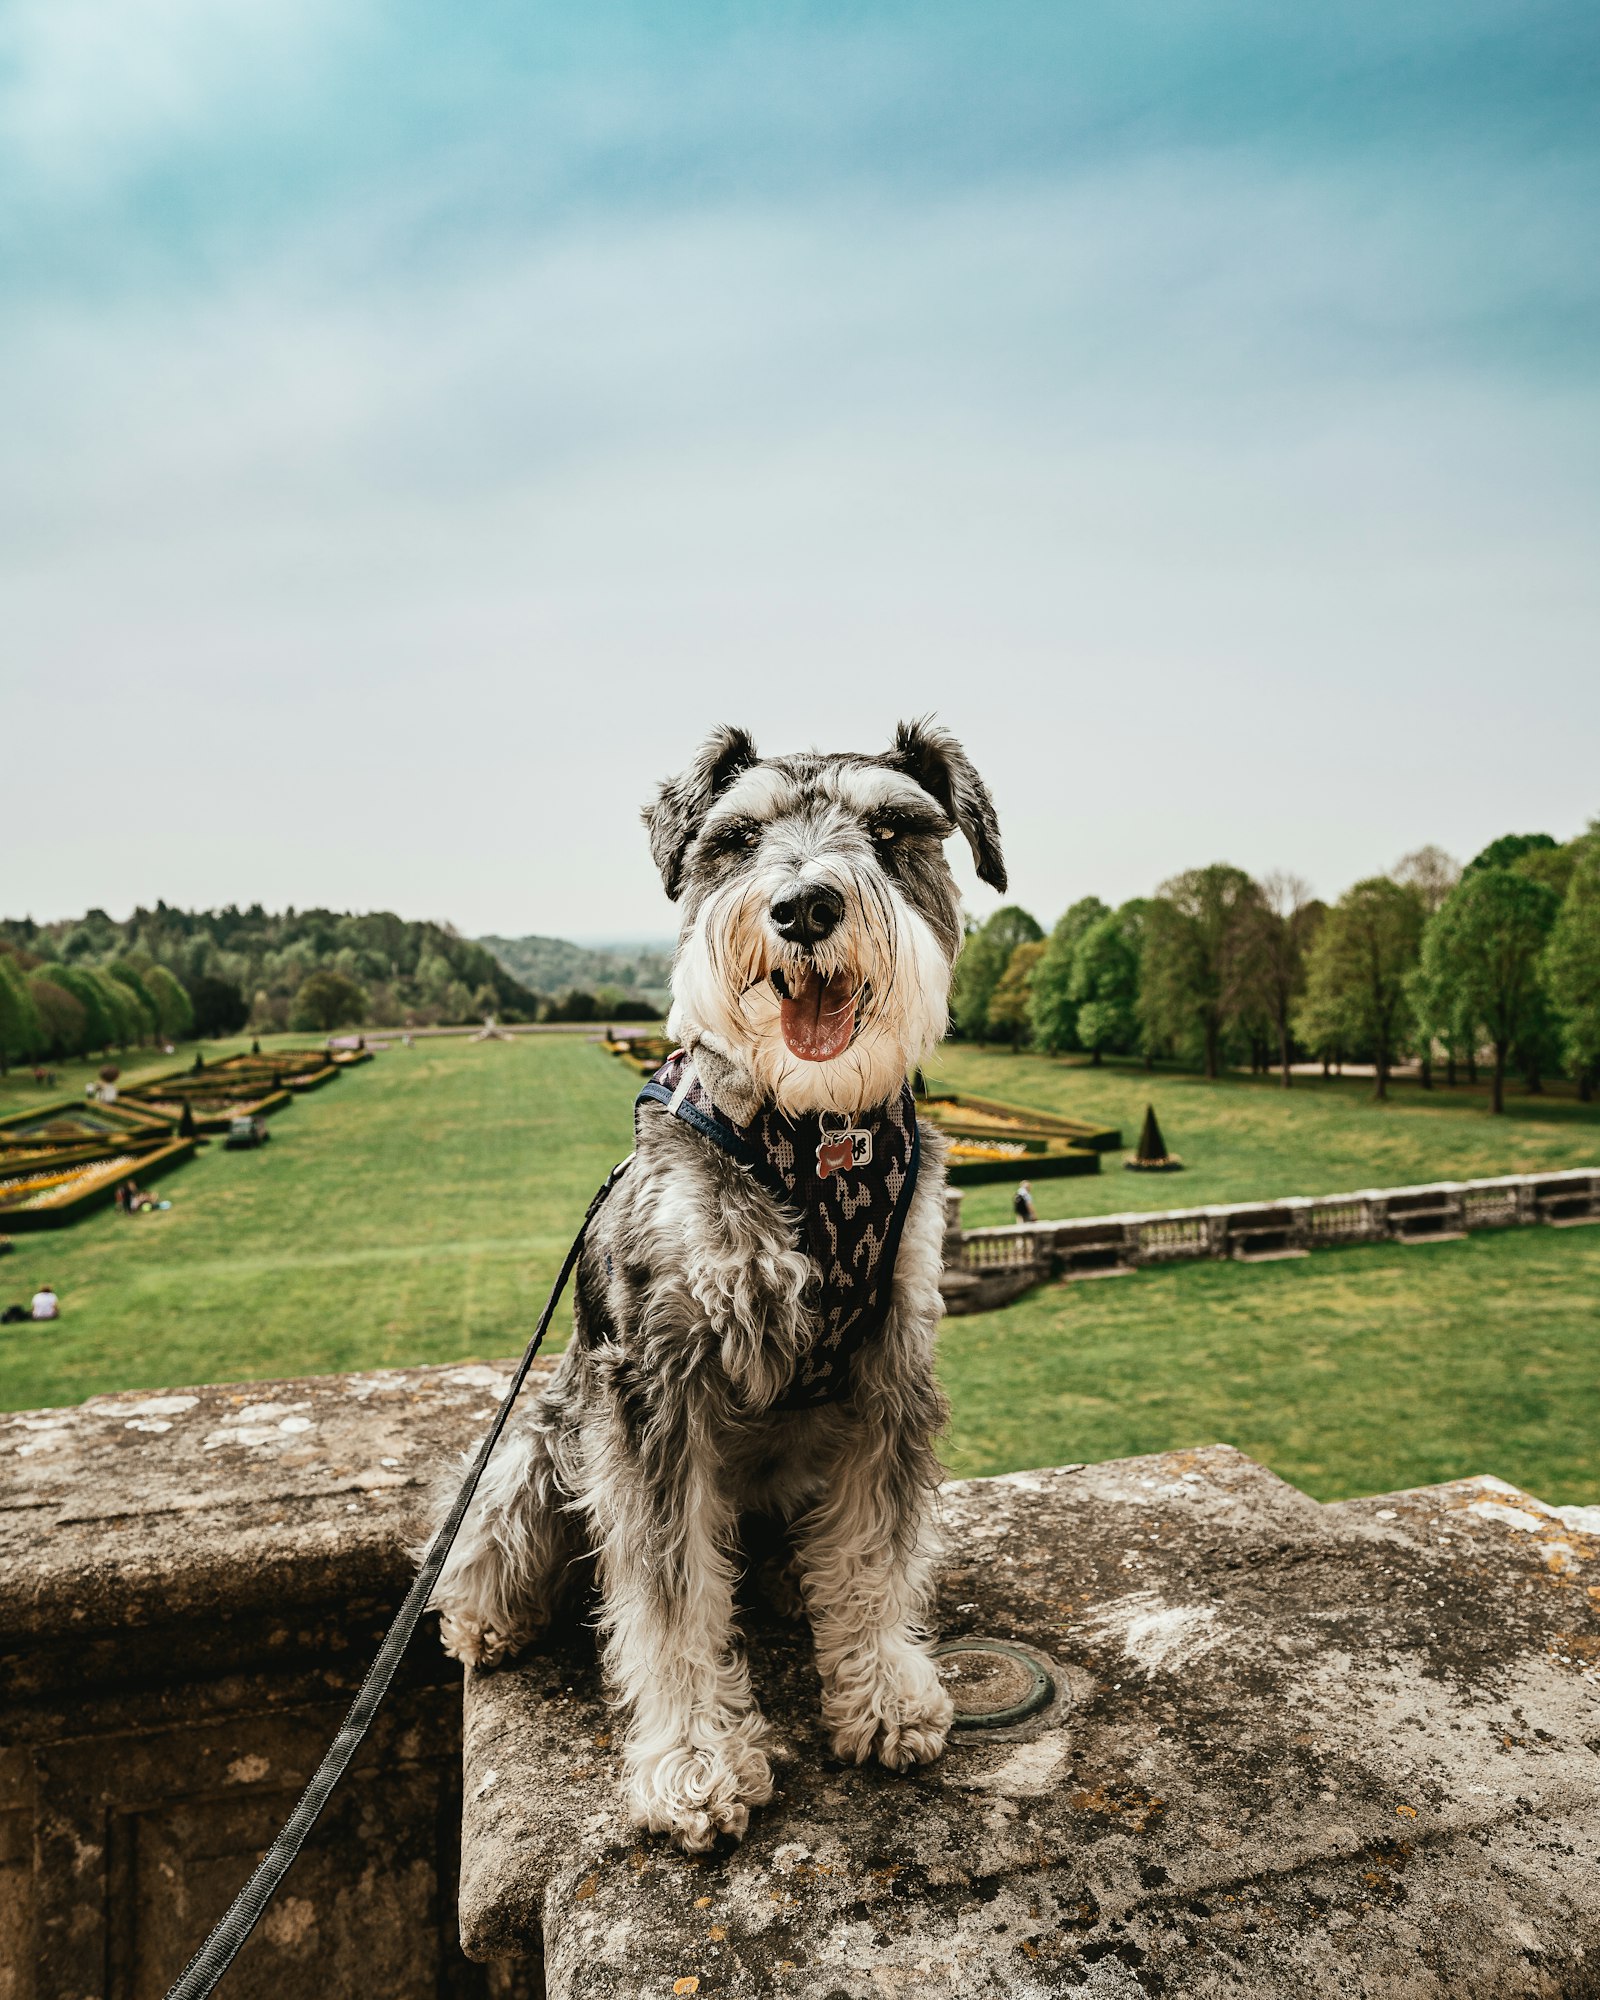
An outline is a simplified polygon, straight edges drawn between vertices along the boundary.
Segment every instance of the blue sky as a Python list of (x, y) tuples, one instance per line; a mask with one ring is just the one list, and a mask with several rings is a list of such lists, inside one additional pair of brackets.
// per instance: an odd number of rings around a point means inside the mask
[(1431, 839), (1466, 855), (1507, 827), (1571, 833), (1600, 808), (1597, 17), (1575, 5), (1284, 6), (1174, 4), (378, 8), (287, 0), (0, 0), (0, 693), (9, 751), (0, 909), (43, 916), (141, 901), (379, 904), (480, 929), (659, 934), (667, 917), (636, 826), (639, 799), (714, 720), (745, 721), (765, 746), (874, 746), (900, 715), (934, 709), (966, 738), (1000, 799), (1018, 894), (1046, 920), (1088, 890), (1117, 899), (1208, 859), (1298, 870), (1327, 895)]

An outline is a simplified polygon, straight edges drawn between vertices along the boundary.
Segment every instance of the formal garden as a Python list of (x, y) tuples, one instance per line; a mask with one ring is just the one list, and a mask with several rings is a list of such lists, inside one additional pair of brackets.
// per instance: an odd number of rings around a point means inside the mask
[[(304, 1095), (268, 1147), (237, 1155), (209, 1145), (171, 1181), (172, 1210), (136, 1218), (101, 1211), (65, 1230), (21, 1237), (0, 1264), (0, 1297), (23, 1298), (48, 1278), (64, 1302), (59, 1322), (0, 1331), (0, 1404), (15, 1409), (74, 1402), (99, 1391), (501, 1357), (519, 1350), (590, 1192), (629, 1144), (636, 1073), (579, 1034), (502, 1042), (436, 1039), (391, 1048), (339, 1088)], [(1600, 1229), (1515, 1230), (1423, 1247), (1380, 1245), (1263, 1267), (1213, 1262), (1038, 1289), (1000, 1311), (945, 1323), (940, 1366), (955, 1409), (945, 1462), (964, 1475), (1228, 1440), (1325, 1499), (1492, 1469), (1555, 1501), (1592, 1500), (1600, 1386), (1593, 1363)], [(1077, 1215), (1592, 1164), (1600, 1157), (1600, 1105), (1513, 1088), (1503, 1118), (1488, 1116), (1488, 1085), (1399, 1085), (1379, 1104), (1369, 1079), (1220, 1077), (950, 1044), (928, 1079), (930, 1089), (1022, 1105), (1134, 1136), (1147, 1101), (1188, 1164), (1182, 1177), (1128, 1175), (1106, 1154), (1100, 1172), (1039, 1183), (1043, 1214)], [(1009, 1220), (1008, 1185), (965, 1190), (968, 1224)], [(40, 1089), (26, 1071), (0, 1082), (0, 1115), (38, 1103)]]

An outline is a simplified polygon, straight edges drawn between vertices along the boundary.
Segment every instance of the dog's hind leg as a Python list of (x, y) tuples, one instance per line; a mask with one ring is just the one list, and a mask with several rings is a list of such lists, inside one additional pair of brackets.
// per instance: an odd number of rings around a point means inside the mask
[(823, 1692), (823, 1716), (837, 1757), (858, 1764), (873, 1755), (892, 1770), (932, 1761), (943, 1749), (954, 1707), (936, 1672), (922, 1625), (930, 1602), (937, 1545), (928, 1472), (931, 1453), (869, 1428), (838, 1454), (825, 1496), (796, 1526), (801, 1585), (811, 1619)]
[(572, 1564), (582, 1551), (551, 1461), (549, 1433), (534, 1420), (511, 1434), (492, 1457), (429, 1602), (441, 1613), (440, 1636), (446, 1652), (478, 1668), (491, 1668), (526, 1645), (549, 1620)]
[(733, 1644), (735, 1510), (717, 1485), (716, 1467), (681, 1456), (657, 1479), (645, 1478), (631, 1454), (603, 1454), (586, 1479), (585, 1503), (599, 1543), (605, 1664), (613, 1695), (628, 1711), (623, 1761), (625, 1806), (633, 1824), (671, 1836), (686, 1852), (704, 1851), (721, 1835), (743, 1836), (751, 1808), (772, 1797), (772, 1772), (763, 1748), (768, 1726), (754, 1702), (746, 1663)]

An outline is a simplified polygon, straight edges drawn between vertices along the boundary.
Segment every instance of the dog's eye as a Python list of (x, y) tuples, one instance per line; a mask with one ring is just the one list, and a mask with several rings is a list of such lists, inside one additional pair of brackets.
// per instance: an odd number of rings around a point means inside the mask
[(897, 829), (891, 825), (881, 824), (873, 828), (873, 838), (880, 843), (892, 842), (896, 838)]
[(759, 847), (764, 831), (759, 823), (749, 820), (724, 821), (706, 836), (707, 850), (725, 857)]

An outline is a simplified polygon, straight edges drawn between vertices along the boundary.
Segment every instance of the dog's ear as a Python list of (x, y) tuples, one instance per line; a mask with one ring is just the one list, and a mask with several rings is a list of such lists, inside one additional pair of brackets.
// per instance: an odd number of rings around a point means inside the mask
[(710, 806), (739, 773), (760, 761), (754, 744), (747, 731), (724, 725), (711, 732), (684, 773), (662, 783), (654, 800), (643, 811), (652, 857), (660, 870), (668, 898), (676, 901), (681, 893), (683, 858)]
[(939, 803), (967, 839), (980, 880), (1002, 892), (1008, 883), (991, 795), (957, 740), (947, 731), (922, 720), (903, 722), (897, 727), (893, 749), (885, 761), (908, 774)]

